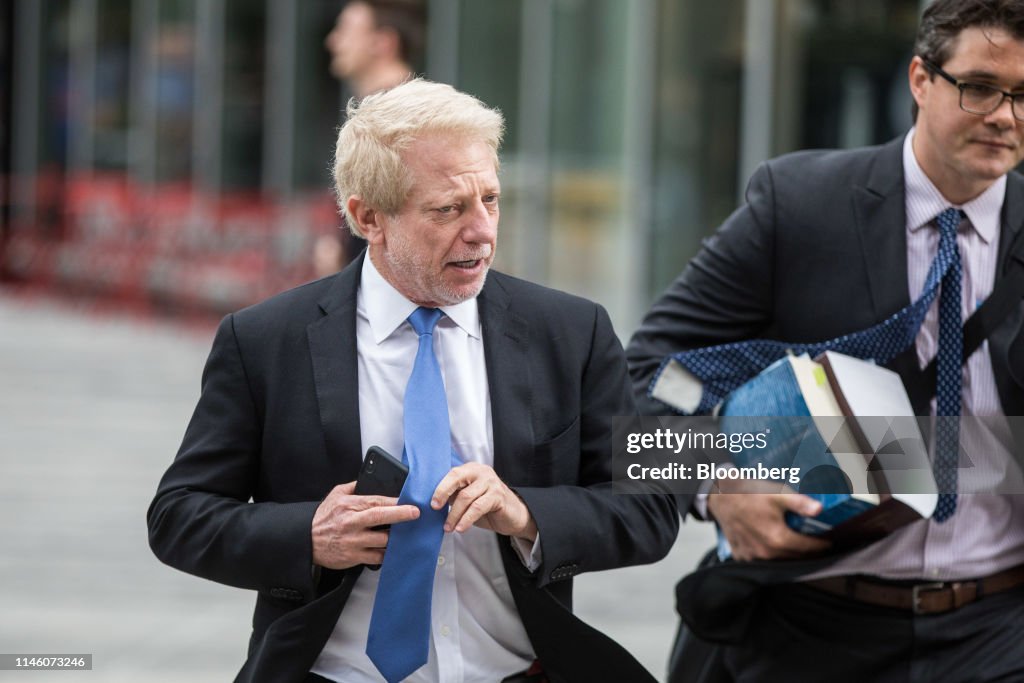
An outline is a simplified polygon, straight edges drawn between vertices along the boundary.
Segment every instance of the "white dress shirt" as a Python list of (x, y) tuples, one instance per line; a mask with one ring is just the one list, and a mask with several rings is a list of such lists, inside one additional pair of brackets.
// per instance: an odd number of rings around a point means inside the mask
[[(957, 506), (954, 515), (942, 524), (931, 520), (916, 521), (811, 577), (861, 573), (899, 579), (953, 580), (982, 577), (1024, 562), (1024, 495), (994, 493), (1022, 491), (1021, 473), (1009, 451), (1012, 438), (1001, 407), (986, 341), (963, 366), (962, 415), (971, 417), (961, 420), (961, 442), (974, 467), (959, 468)], [(938, 249), (939, 231), (930, 223), (940, 212), (952, 206), (964, 210), (969, 222), (962, 224), (957, 239), (962, 261), (962, 314), (965, 321), (992, 291), (996, 272), (1006, 177), (1000, 178), (982, 194), (961, 206), (947, 201), (919, 166), (912, 148), (913, 129), (904, 141), (904, 159), (909, 298), (914, 301), (922, 292), (928, 269)], [(915, 341), (919, 364), (924, 368), (937, 353), (938, 325), (938, 299), (929, 310)], [(935, 415), (935, 402), (932, 398), (931, 415)]]
[[(464, 533), (444, 533), (434, 580), (429, 661), (406, 680), (411, 682), (492, 683), (528, 668), (536, 657), (515, 606), (498, 548), (499, 536), (476, 526)], [(403, 398), (418, 346), (418, 337), (406, 319), (417, 307), (385, 281), (367, 256), (364, 261), (356, 308), (360, 426), (363, 447), (378, 446), (399, 458), (403, 450)], [(494, 454), (491, 408), (477, 300), (447, 307), (434, 332), (434, 347), (447, 394), (453, 451), (464, 462), (479, 462), (493, 466)], [(358, 683), (384, 681), (365, 653), (368, 629), (380, 572), (364, 570), (356, 583), (331, 636), (311, 670), (331, 680)], [(513, 544), (527, 568), (534, 569), (539, 563), (539, 542)]]

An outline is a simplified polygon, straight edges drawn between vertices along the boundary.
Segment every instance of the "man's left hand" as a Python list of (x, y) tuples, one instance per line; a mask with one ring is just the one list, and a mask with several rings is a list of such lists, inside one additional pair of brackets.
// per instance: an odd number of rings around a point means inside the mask
[(493, 468), (480, 463), (468, 463), (452, 469), (438, 484), (431, 501), (431, 507), (437, 511), (447, 504), (451, 506), (444, 528), (445, 532), (464, 532), (474, 525), (501, 534), (524, 539), (531, 542), (536, 539), (537, 529), (534, 519), (526, 505), (497, 475)]

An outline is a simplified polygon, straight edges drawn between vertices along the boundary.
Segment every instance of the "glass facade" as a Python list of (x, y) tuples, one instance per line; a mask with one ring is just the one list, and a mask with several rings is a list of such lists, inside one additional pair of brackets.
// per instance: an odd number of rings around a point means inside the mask
[(681, 3), (665, 0), (659, 3), (657, 75), (654, 110), (654, 152), (652, 156), (650, 237), (645, 246), (648, 264), (643, 282), (648, 296), (668, 285), (699, 247), (700, 240), (735, 208), (741, 136), (740, 120), (744, 53), (745, 2), (741, 0), (722, 0), (712, 3)]
[[(92, 100), (91, 110), (82, 120), (88, 123), (81, 137), (88, 142), (89, 147), (83, 154), (83, 164), (100, 171), (126, 171), (129, 164), (129, 141), (131, 118), (131, 56), (132, 20), (131, 5), (117, 0), (100, 0), (96, 5), (95, 24), (95, 63), (90, 96)], [(90, 50), (89, 46), (84, 44), (83, 49)]]
[[(706, 236), (735, 208), (752, 167), (767, 157), (804, 147), (845, 147), (882, 142), (906, 130), (910, 122), (906, 72), (920, 0), (720, 0), (712, 4), (695, 0), (429, 0), (428, 53), (422, 72), (476, 95), (504, 112), (508, 125), (502, 161), (503, 204), (499, 268), (595, 299), (607, 306), (624, 337), (636, 323), (652, 298), (674, 278)], [(313, 238), (339, 225), (329, 190), (334, 138), (349, 93), (329, 73), (324, 42), (343, 0), (11, 0), (0, 13), (0, 172), (4, 221), (0, 271), (5, 279), (109, 294), (137, 289), (136, 298), (174, 309), (226, 310), (312, 277), (305, 261)], [(123, 257), (138, 272), (120, 288), (85, 286), (104, 265), (56, 268), (97, 251), (96, 235), (130, 232), (139, 254)]]
[[(294, 57), (286, 60), (291, 63), (286, 76), (273, 75), (276, 80), (283, 78), (294, 82), (294, 93), (286, 102), (294, 108), (288, 127), (294, 140), (290, 174), (282, 190), (286, 195), (296, 191), (323, 191), (332, 185), (329, 173), (337, 127), (342, 120), (345, 105), (351, 94), (329, 74), (329, 56), (324, 47), (324, 37), (330, 32), (341, 4), (335, 0), (310, 0), (306, 2), (286, 2), (281, 4), (294, 7), (294, 49)], [(271, 164), (283, 163), (287, 152), (283, 150)], [(286, 46), (290, 38), (278, 35)]]
[(213, 86), (223, 91), (223, 105), (215, 123), (220, 133), (221, 176), (219, 186), (224, 191), (244, 189), (251, 190), (260, 188), (262, 181), (263, 135), (266, 70), (265, 37), (267, 33), (267, 9), (265, 4), (249, 2), (245, 0), (228, 0), (224, 9), (224, 30), (212, 37), (212, 45), (223, 45), (223, 75), (220, 83)]
[(798, 56), (787, 63), (791, 82), (799, 84), (794, 93), (799, 106), (788, 115), (792, 120), (787, 141), (790, 147), (813, 148), (830, 146), (853, 147), (890, 139), (906, 131), (911, 124), (910, 112), (911, 98), (906, 82), (920, 3), (916, 0), (846, 3), (824, 0), (791, 2), (788, 7), (790, 30)]

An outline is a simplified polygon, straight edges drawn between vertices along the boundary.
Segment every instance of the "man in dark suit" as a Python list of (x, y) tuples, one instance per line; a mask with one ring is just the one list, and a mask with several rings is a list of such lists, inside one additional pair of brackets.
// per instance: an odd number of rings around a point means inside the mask
[[(449, 86), (416, 80), (350, 105), (348, 120), (339, 133), (335, 169), (336, 189), (350, 226), (368, 240), (368, 251), (341, 273), (287, 292), (225, 318), (217, 333), (203, 378), (202, 393), (179, 452), (160, 484), (148, 516), (151, 547), (163, 562), (205, 578), (258, 591), (249, 656), (239, 679), (259, 681), (379, 681), (387, 661), (409, 655), (403, 640), (384, 641), (383, 659), (370, 654), (377, 619), (416, 620), (421, 614), (412, 602), (376, 611), (391, 599), (386, 581), (423, 578), (428, 591), (422, 660), (387, 679), (417, 681), (544, 681), (654, 680), (626, 651), (571, 615), (572, 575), (661, 559), (674, 541), (678, 522), (674, 502), (667, 496), (611, 495), (611, 417), (636, 414), (624, 356), (604, 309), (591, 302), (488, 270), (494, 257), (499, 213), (498, 148), (503, 127), (501, 114)], [(354, 495), (354, 481), (369, 446), (409, 456), (409, 482), (421, 479), (421, 444), (412, 442), (410, 421), (434, 410), (436, 402), (411, 399), (413, 379), (438, 371), (449, 418), (427, 429), (425, 438), (443, 432), (442, 475), (432, 481), (425, 499), (396, 498)], [(392, 562), (399, 534), (437, 517), (436, 541), (425, 577)], [(433, 316), (434, 330), (413, 328), (419, 315)], [(381, 571), (362, 571), (383, 562)]]
[[(746, 203), (726, 221), (650, 311), (626, 350), (642, 412), (670, 412), (646, 395), (652, 377), (667, 354), (746, 339), (770, 339), (793, 343), (821, 342), (873, 327), (918, 298), (940, 241), (935, 216), (952, 207), (967, 214), (955, 237), (963, 266), (961, 313), (966, 320), (1015, 266), (1010, 252), (1024, 236), (1024, 179), (1012, 170), (1024, 157), (1024, 43), (1024, 3), (1019, 0), (938, 0), (924, 12), (908, 77), (916, 107), (915, 127), (903, 138), (873, 149), (795, 153), (762, 164), (750, 181)], [(730, 495), (751, 490), (748, 483), (724, 482), (692, 500), (692, 513), (716, 520), (732, 546), (735, 562), (697, 572), (679, 586), (680, 607), (696, 633), (731, 643), (721, 651), (728, 675), (738, 680), (820, 681), (1017, 680), (1024, 678), (1024, 646), (1016, 629), (1005, 627), (1024, 615), (1024, 496), (993, 493), (993, 481), (1021, 490), (1008, 416), (1024, 415), (1024, 305), (1019, 302), (962, 367), (961, 415), (979, 418), (964, 421), (961, 445), (976, 467), (960, 471), (959, 494), (953, 517), (915, 522), (863, 550), (808, 560), (829, 550), (825, 542), (790, 531), (783, 520), (786, 510), (813, 515), (818, 504), (794, 492)], [(937, 354), (937, 300), (908, 349), (891, 364), (903, 378), (919, 415), (935, 415), (935, 384), (927, 385), (919, 371)]]

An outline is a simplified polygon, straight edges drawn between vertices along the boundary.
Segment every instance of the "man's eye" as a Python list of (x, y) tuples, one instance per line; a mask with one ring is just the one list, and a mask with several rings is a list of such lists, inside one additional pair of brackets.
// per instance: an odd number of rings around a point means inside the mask
[(455, 209), (455, 205), (450, 205), (442, 207), (437, 209), (439, 213), (446, 214), (453, 212)]
[(1002, 98), (1002, 93), (998, 90), (987, 85), (971, 83), (962, 84), (962, 90), (964, 99), (972, 103), (985, 104), (990, 104)]
[(982, 96), (986, 96), (991, 95), (997, 92), (994, 88), (985, 85), (972, 83), (962, 83), (962, 89), (968, 94)]
[(495, 194), (491, 194), (493, 195), (488, 195), (484, 196), (483, 201), (486, 203), (496, 203), (499, 197)]

